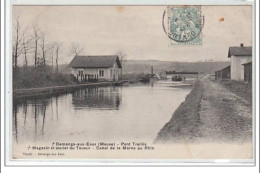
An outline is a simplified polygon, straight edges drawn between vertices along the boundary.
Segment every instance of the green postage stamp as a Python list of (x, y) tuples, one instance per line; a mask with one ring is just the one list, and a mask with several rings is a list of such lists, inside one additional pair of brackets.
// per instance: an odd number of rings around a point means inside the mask
[(201, 34), (204, 21), (204, 19), (201, 14), (201, 6), (169, 6), (168, 9), (168, 36), (170, 39), (170, 45), (201, 45), (202, 43), (202, 38)]

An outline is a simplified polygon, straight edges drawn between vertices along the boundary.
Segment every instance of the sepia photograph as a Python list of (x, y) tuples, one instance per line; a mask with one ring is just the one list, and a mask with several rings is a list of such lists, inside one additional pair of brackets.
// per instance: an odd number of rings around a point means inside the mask
[(253, 6), (249, 5), (180, 5), (158, 6), (130, 6), (44, 5), (13, 5), (11, 23), (11, 59), (12, 110), (10, 116), (11, 161), (30, 160), (58, 160), (62, 159), (77, 160), (104, 160), (115, 159), (119, 162), (128, 159), (139, 159), (145, 162), (156, 160), (171, 162), (221, 159), (240, 160), (250, 162), (254, 162), (254, 103), (255, 55)]

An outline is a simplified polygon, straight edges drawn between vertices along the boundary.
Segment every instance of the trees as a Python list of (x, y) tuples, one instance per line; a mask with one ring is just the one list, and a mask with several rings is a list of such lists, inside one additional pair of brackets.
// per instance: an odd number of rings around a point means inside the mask
[(38, 29), (35, 25), (33, 28), (33, 33), (34, 47), (34, 62), (35, 68), (37, 66), (38, 60), (38, 42), (40, 38)]
[(72, 43), (70, 49), (70, 53), (75, 56), (76, 56), (83, 52), (84, 50), (85, 49), (78, 44), (80, 43)]
[(14, 34), (13, 51), (12, 55), (13, 57), (13, 64), (15, 68), (18, 66), (18, 57), (21, 55), (22, 51), (22, 47), (21, 43), (23, 39), (22, 36), (23, 36), (21, 32), (21, 27), (20, 23), (19, 16), (18, 16), (15, 21), (14, 28)]
[(45, 31), (41, 33), (40, 38), (40, 44), (42, 56), (42, 65), (45, 66), (46, 66), (46, 58), (47, 50), (48, 50), (46, 46), (46, 31)]
[[(56, 65), (57, 70), (58, 72), (59, 55), (60, 57), (61, 47), (61, 43), (56, 41), (56, 42), (49, 43), (47, 39), (47, 35), (45, 30), (43, 31), (40, 30), (37, 25), (34, 25), (28, 33), (28, 28), (24, 29), (22, 29), (20, 24), (19, 17), (17, 17), (14, 23), (13, 31), (14, 35), (12, 50), (13, 65), (14, 67), (18, 67), (18, 58), (22, 53), (24, 56), (24, 65), (25, 67), (29, 66), (29, 62), (33, 62), (34, 67), (41, 66), (47, 66), (49, 62), (52, 66), (53, 67), (55, 63)], [(76, 45), (75, 48), (76, 52), (79, 52), (83, 50), (83, 49), (78, 46), (80, 45)]]
[(124, 52), (119, 50), (120, 51), (118, 51), (114, 54), (118, 55), (118, 56), (120, 60), (122, 65), (123, 60), (125, 59), (126, 55)]
[[(31, 26), (23, 26), (20, 24), (24, 22), (19, 17), (14, 17), (13, 24), (13, 32), (12, 49), (13, 67), (15, 68), (23, 65), (19, 63), (23, 63), (25, 69), (26, 68), (33, 65), (36, 69), (40, 66), (46, 66), (51, 65), (53, 70), (56, 68), (56, 72), (58, 72), (59, 65), (62, 53), (62, 43), (58, 41), (53, 40), (52, 43), (47, 37), (47, 31), (42, 29), (35, 24)], [(84, 49), (77, 43), (72, 44), (71, 52), (74, 52), (75, 55), (81, 53)]]
[(28, 53), (30, 53), (31, 49), (31, 39), (27, 37), (25, 32), (24, 32), (22, 40), (22, 52), (24, 55), (24, 64), (27, 68), (28, 64), (28, 57), (27, 59)]
[(59, 54), (61, 50), (61, 46), (62, 46), (60, 42), (55, 42), (54, 45), (54, 49), (56, 60), (55, 58), (56, 66), (56, 71), (58, 74), (58, 66)]
[[(123, 51), (120, 50), (115, 53), (118, 57), (121, 63), (121, 66), (123, 66), (123, 60), (125, 59), (126, 55)], [(121, 75), (120, 75), (122, 79), (122, 72), (123, 74), (122, 69), (121, 67)]]
[(54, 60), (54, 54), (56, 53), (55, 48), (55, 43), (52, 43), (49, 48), (49, 53), (51, 60), (51, 66), (53, 70)]

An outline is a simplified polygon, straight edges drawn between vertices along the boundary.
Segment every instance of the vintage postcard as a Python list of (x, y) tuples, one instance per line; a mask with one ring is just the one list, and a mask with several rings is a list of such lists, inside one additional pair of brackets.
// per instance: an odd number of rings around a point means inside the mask
[(102, 161), (161, 162), (173, 163), (182, 162), (207, 162), (224, 159), (254, 163), (254, 80), (254, 22), (252, 5), (206, 5), (130, 6), (46, 5), (12, 5), (11, 42), (12, 47), (10, 52), (12, 79), (10, 122), (10, 160), (14, 162), (28, 160), (38, 161), (81, 160), (88, 162)]

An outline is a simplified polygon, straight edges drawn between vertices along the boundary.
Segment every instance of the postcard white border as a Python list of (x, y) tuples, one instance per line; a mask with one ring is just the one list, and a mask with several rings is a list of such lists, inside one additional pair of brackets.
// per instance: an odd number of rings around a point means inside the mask
[[(48, 166), (69, 165), (73, 166), (92, 165), (116, 165), (121, 166), (126, 165), (131, 166), (135, 165), (164, 166), (252, 166), (255, 164), (250, 160), (193, 160), (153, 159), (149, 160), (117, 159), (101, 159), (88, 161), (84, 160), (29, 160), (23, 161), (25, 160), (10, 161), (10, 149), (12, 139), (9, 134), (10, 132), (10, 125), (11, 117), (6, 115), (12, 114), (11, 109), (12, 111), (12, 94), (11, 90), (12, 86), (11, 80), (12, 72), (10, 66), (12, 64), (9, 52), (11, 47), (11, 8), (12, 5), (71, 5), (72, 1), (66, 0), (14, 0), (12, 1), (6, 2), (5, 7), (5, 38), (4, 43), (9, 43), (9, 44), (1, 44), (1, 47), (5, 45), (5, 55), (1, 51), (1, 56), (4, 57), (4, 64), (2, 57), (1, 70), (1, 85), (5, 83), (4, 90), (1, 86), (1, 93), (5, 94), (5, 101), (1, 96), (1, 102), (6, 104), (2, 105), (1, 114), (2, 119), (5, 115), (5, 120), (1, 122), (1, 127), (6, 133), (1, 137), (5, 136), (5, 165), (12, 166), (36, 166), (43, 165)], [(161, 1), (157, 0), (145, 1), (146, 0), (136, 1), (126, 1), (112, 0), (108, 1), (102, 0), (90, 0), (86, 1), (78, 0), (73, 1), (73, 5), (170, 5), (180, 4), (203, 5), (252, 5), (254, 8), (254, 0), (246, 1), (230, 0), (227, 4), (227, 0), (213, 1), (215, 0), (189, 0), (185, 1), (177, 0), (173, 1), (165, 0)], [(255, 96), (254, 113), (254, 122), (256, 122), (256, 126), (254, 129), (254, 149), (255, 153), (254, 161), (260, 157), (256, 155), (258, 152), (259, 140), (258, 136), (259, 128), (259, 108), (256, 106), (259, 101), (259, 80), (259, 59), (255, 58), (255, 83), (254, 88), (255, 92)], [(253, 39), (255, 43), (253, 51), (254, 57), (259, 57), (259, 48), (255, 45), (259, 45), (259, 40), (256, 40), (260, 35), (254, 31), (259, 31), (259, 22), (253, 29), (255, 37)], [(258, 17), (259, 15), (259, 6), (256, 5), (257, 10), (253, 12), (253, 18)], [(259, 21), (259, 18), (255, 20), (253, 21)], [(2, 9), (0, 13), (4, 12)]]

